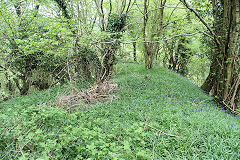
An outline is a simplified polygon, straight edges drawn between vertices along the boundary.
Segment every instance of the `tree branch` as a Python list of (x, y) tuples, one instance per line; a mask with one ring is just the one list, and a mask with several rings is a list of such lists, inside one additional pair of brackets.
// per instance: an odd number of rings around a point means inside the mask
[(59, 7), (62, 11), (63, 12), (63, 16), (69, 20), (71, 19), (71, 16), (68, 14), (66, 2), (63, 0), (55, 0), (55, 1), (59, 6)]
[(196, 31), (198, 32), (186, 34), (181, 34), (175, 35), (169, 38), (160, 39), (163, 40), (169, 40), (173, 39), (177, 37), (184, 36), (190, 36), (195, 35), (199, 33), (200, 33), (200, 31)]
[(0, 64), (0, 68), (4, 69), (5, 71), (8, 70), (5, 66), (1, 65)]
[(109, 3), (110, 7), (109, 15), (111, 15), (112, 9), (112, 1), (111, 0), (109, 1), (110, 5)]
[(130, 6), (131, 4), (131, 0), (129, 0), (129, 2), (128, 6), (126, 10), (126, 16), (129, 11)]
[(179, 2), (176, 6), (176, 8), (175, 6), (171, 13), (169, 17), (168, 16), (168, 20), (166, 24), (169, 24), (170, 19), (174, 12), (178, 7), (178, 5), (182, 2)]
[(121, 15), (124, 11), (126, 6), (126, 0), (122, 0), (122, 3), (120, 13)]
[(216, 42), (219, 47), (220, 45), (220, 43), (216, 35), (211, 28), (203, 19), (198, 13), (195, 9), (191, 8), (190, 5), (185, 1), (187, 0), (180, 0), (189, 10), (195, 14), (195, 16), (199, 17), (198, 18), (208, 30), (213, 37), (214, 37), (214, 41)]
[(184, 137), (178, 136), (176, 135), (168, 134), (158, 129), (147, 124), (144, 125), (149, 127), (150, 127), (150, 128), (155, 130), (158, 131), (158, 132), (168, 136), (173, 137), (186, 138)]

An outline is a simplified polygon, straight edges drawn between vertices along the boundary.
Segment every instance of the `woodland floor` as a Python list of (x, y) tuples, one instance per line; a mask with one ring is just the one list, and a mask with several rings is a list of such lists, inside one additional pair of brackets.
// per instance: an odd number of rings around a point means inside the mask
[[(114, 92), (104, 91), (110, 96), (104, 97), (103, 102), (86, 103), (84, 99), (75, 101), (75, 104), (80, 104), (75, 108), (70, 108), (72, 104), (64, 105), (64, 102), (70, 102), (58, 100), (62, 97), (71, 95), (71, 87), (67, 86), (58, 86), (26, 96), (13, 99), (0, 104), (0, 159), (95, 159), (197, 159), (240, 159), (240, 117), (230, 114), (215, 103), (212, 98), (205, 94), (200, 88), (193, 84), (187, 79), (166, 69), (156, 66), (152, 69), (146, 71), (143, 65), (129, 64), (123, 65), (118, 65), (115, 69), (118, 74), (114, 75), (110, 84), (117, 84)], [(93, 85), (85, 82), (78, 82), (74, 87), (84, 92)], [(95, 85), (87, 91), (93, 91)]]

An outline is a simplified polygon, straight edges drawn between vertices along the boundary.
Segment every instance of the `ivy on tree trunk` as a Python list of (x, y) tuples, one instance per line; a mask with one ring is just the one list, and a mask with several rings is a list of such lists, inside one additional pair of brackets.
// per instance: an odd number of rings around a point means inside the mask
[(214, 97), (222, 103), (229, 109), (233, 112), (240, 107), (240, 59), (239, 46), (240, 42), (239, 37), (240, 23), (239, 25), (240, 19), (239, 13), (240, 8), (240, 4), (239, 0), (212, 0), (213, 16), (214, 20), (212, 29), (208, 25), (194, 9), (190, 7), (188, 3), (184, 0), (183, 1), (184, 5), (194, 13), (207, 28), (212, 36), (214, 37), (213, 39), (215, 46), (215, 52), (213, 56), (212, 63), (210, 67), (210, 72), (205, 82), (201, 87), (207, 92), (211, 92)]

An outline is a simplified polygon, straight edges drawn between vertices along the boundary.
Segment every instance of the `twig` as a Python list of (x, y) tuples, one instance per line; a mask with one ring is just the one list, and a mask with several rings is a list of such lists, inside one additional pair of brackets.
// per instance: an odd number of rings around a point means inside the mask
[(222, 101), (223, 105), (228, 109), (229, 109), (230, 112), (234, 114), (237, 114), (237, 112), (227, 104), (226, 103), (225, 101)]
[(147, 126), (159, 132), (160, 133), (161, 133), (168, 136), (173, 137), (186, 138), (184, 137), (178, 136), (170, 134), (168, 134), (158, 129), (147, 124), (144, 125)]
[(19, 150), (20, 152), (24, 159), (25, 159), (24, 153), (22, 151), (22, 147), (19, 145), (18, 144)]
[[(144, 128), (142, 133), (143, 139), (144, 141), (144, 132), (146, 128), (146, 125), (144, 125)], [(146, 118), (145, 124), (147, 124), (148, 120)]]

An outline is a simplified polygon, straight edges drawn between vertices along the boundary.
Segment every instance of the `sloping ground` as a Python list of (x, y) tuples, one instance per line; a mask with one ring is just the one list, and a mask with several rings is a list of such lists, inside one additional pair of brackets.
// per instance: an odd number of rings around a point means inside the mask
[(232, 115), (217, 107), (210, 97), (206, 95), (196, 86), (186, 79), (165, 69), (159, 67), (146, 71), (143, 66), (138, 65), (128, 64), (118, 75), (113, 78), (114, 82), (120, 84), (120, 89), (115, 94), (121, 98), (112, 102), (107, 102), (103, 104), (90, 105), (82, 109), (78, 109), (69, 111), (64, 110), (64, 106), (61, 107), (54, 105), (55, 98), (59, 93), (63, 93), (64, 88), (59, 89), (57, 87), (27, 96), (14, 99), (0, 104), (0, 159), (19, 159), (19, 157), (33, 159), (102, 159), (216, 159), (240, 159), (240, 118)]

